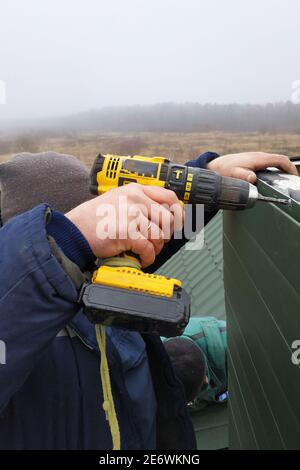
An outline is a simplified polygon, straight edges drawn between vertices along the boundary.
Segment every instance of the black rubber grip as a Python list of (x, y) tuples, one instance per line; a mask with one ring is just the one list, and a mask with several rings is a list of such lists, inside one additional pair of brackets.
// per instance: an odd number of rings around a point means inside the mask
[(219, 198), (218, 205), (220, 209), (238, 210), (242, 210), (247, 206), (249, 199), (249, 183), (243, 180), (234, 178), (226, 177), (221, 177), (221, 181)]
[(194, 173), (190, 201), (191, 203), (204, 204), (208, 210), (224, 209), (235, 210), (243, 209), (247, 206), (249, 195), (249, 184), (245, 181), (228, 177), (223, 177), (209, 170), (199, 169), (188, 169)]
[(90, 190), (91, 194), (98, 195), (98, 187), (97, 174), (102, 170), (105, 158), (102, 154), (99, 154), (95, 160), (91, 169), (90, 176)]
[(194, 177), (193, 175), (192, 187), (191, 191), (190, 202), (198, 204), (204, 204), (207, 208), (212, 209), (216, 209), (219, 198), (220, 187), (220, 183), (221, 177), (212, 171), (200, 169), (193, 169)]

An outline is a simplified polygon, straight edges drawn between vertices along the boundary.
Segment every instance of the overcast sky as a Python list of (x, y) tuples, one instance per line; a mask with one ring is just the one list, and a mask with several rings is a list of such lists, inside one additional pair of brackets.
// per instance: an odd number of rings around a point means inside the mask
[(178, 102), (259, 103), (272, 102), (291, 99), (291, 83), (300, 78), (300, 0), (92, 0), (0, 0), (0, 79), (6, 82), (6, 105), (0, 105), (0, 120), (7, 119), (68, 114), (109, 105), (144, 104), (173, 101)]

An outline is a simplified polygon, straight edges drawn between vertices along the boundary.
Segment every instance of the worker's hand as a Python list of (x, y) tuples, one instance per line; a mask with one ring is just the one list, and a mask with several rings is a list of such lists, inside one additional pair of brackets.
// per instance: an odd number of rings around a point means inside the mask
[(161, 250), (165, 242), (169, 240), (175, 230), (181, 230), (183, 223), (183, 210), (174, 192), (160, 187), (144, 186), (133, 183), (112, 190), (106, 193), (80, 205), (65, 215), (76, 225), (85, 237), (96, 257), (103, 258), (114, 256), (126, 251), (132, 251), (140, 256), (143, 267), (147, 267), (154, 262), (156, 256)]
[(255, 171), (259, 170), (263, 170), (269, 167), (275, 167), (287, 173), (298, 175), (296, 167), (289, 159), (287, 156), (275, 154), (271, 154), (262, 152), (248, 152), (244, 153), (230, 154), (219, 157), (208, 163), (207, 168), (220, 174), (223, 176), (227, 176), (246, 180), (251, 183), (256, 183), (256, 178)]

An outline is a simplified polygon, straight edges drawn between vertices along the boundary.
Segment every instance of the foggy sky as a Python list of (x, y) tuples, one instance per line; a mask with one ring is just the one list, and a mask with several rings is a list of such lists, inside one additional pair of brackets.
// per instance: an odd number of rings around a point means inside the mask
[(109, 105), (144, 104), (173, 101), (177, 102), (258, 103), (284, 101), (291, 98), (291, 83), (300, 78), (300, 0), (53, 0), (0, 0), (0, 79), (6, 82), (7, 105), (0, 105), (0, 120), (68, 114)]

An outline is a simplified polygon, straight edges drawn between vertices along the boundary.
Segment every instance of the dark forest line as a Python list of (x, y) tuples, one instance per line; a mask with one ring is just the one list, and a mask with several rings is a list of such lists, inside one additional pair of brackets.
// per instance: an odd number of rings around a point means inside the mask
[(296, 133), (300, 132), (300, 106), (289, 102), (283, 103), (260, 105), (248, 105), (232, 104), (228, 105), (187, 103), (183, 104), (168, 103), (145, 106), (135, 106), (111, 107), (85, 112), (52, 122), (54, 128), (59, 124), (61, 129), (119, 132), (202, 132), (216, 131), (237, 132), (257, 132), (261, 133), (274, 132), (285, 132)]
[(12, 134), (30, 133), (35, 135), (50, 136), (62, 136), (69, 132), (82, 132), (91, 131), (104, 132), (174, 132), (178, 133), (195, 132), (213, 132), (217, 131), (228, 132), (249, 133), (256, 132), (261, 134), (268, 133), (300, 133), (300, 104), (294, 104), (290, 102), (272, 103), (264, 105), (220, 104), (210, 104), (188, 103), (179, 104), (173, 103), (166, 103), (151, 105), (121, 106), (109, 107), (92, 110), (67, 116), (29, 120), (16, 123), (0, 123), (0, 138)]

